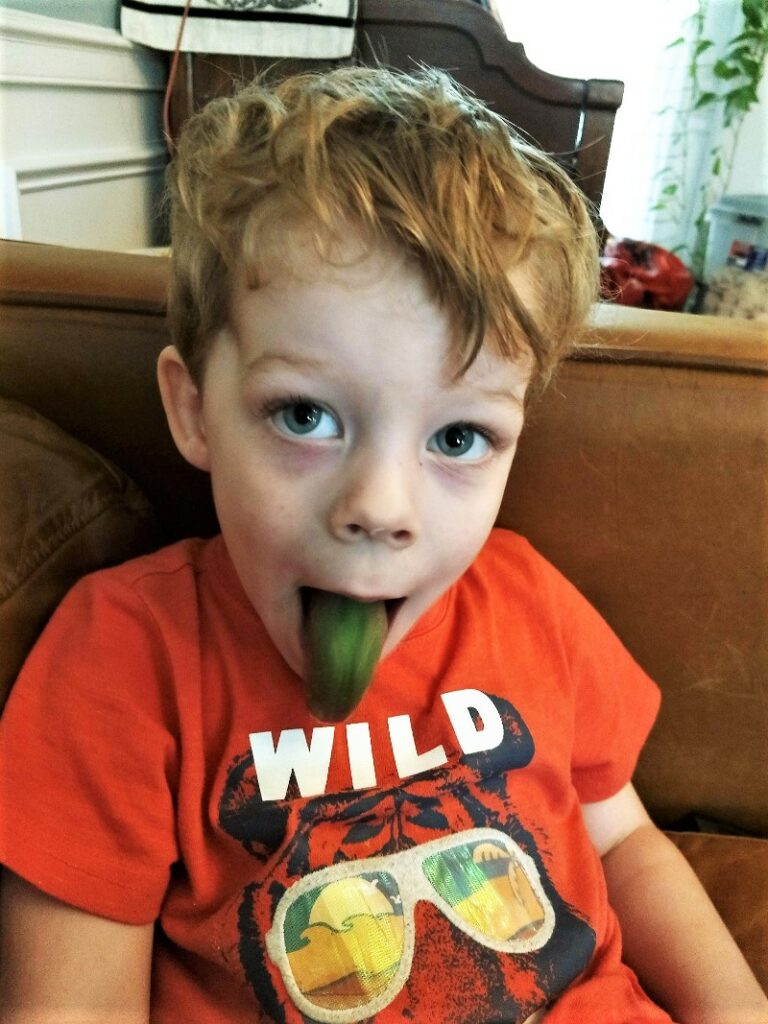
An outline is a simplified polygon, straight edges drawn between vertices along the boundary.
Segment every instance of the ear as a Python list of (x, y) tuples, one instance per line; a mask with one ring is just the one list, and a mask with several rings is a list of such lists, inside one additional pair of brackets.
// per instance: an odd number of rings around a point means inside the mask
[(157, 367), (157, 374), (162, 401), (171, 433), (178, 449), (187, 461), (201, 470), (209, 471), (210, 466), (207, 439), (203, 414), (202, 393), (192, 378), (186, 365), (175, 346), (168, 346), (160, 352)]

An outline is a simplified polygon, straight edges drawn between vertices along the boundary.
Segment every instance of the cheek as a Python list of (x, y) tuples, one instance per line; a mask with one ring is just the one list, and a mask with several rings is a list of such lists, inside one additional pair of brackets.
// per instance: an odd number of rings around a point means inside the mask
[(222, 528), (236, 528), (240, 533), (259, 534), (269, 538), (290, 537), (296, 533), (301, 521), (300, 502), (291, 500), (291, 495), (274, 480), (274, 486), (270, 486), (270, 481), (261, 476), (254, 480), (243, 479), (214, 481), (214, 498)]
[(309, 493), (302, 476), (276, 465), (269, 459), (260, 459), (256, 456), (245, 463), (235, 458), (218, 463), (212, 477), (214, 499), (221, 529), (231, 549), (239, 552), (241, 558), (254, 558), (262, 568), (290, 572), (310, 559), (317, 544), (317, 522), (322, 520), (322, 511), (312, 499), (312, 494), (323, 489), (312, 488)]
[(464, 568), (472, 561), (485, 542), (496, 521), (507, 478), (507, 471), (487, 475), (482, 482), (453, 481), (452, 486), (445, 488), (430, 501), (426, 525), (427, 534), (431, 532), (435, 543), (439, 545), (446, 563)]
[(495, 521), (495, 515), (477, 514), (470, 518), (463, 530), (460, 524), (456, 524), (451, 534), (446, 534), (444, 549), (449, 552), (453, 562), (459, 565), (462, 569), (472, 562), (486, 541)]
[(257, 454), (243, 455), (236, 444), (222, 446), (213, 452), (211, 478), (214, 499), (222, 530), (236, 528), (240, 531), (264, 529), (276, 530), (289, 513), (292, 504), (284, 482), (266, 466), (261, 465)]
[(496, 518), (508, 477), (512, 459), (511, 454), (490, 467), (482, 467), (447, 470), (440, 466), (433, 474), (429, 497), (430, 513), (439, 516), (451, 532), (483, 532), (491, 527)]
[(495, 511), (489, 508), (487, 503), (463, 502), (460, 508), (451, 507), (446, 503), (434, 510), (424, 523), (424, 536), (428, 539), (435, 558), (444, 565), (449, 572), (462, 572), (474, 558), (485, 542), (495, 522)]

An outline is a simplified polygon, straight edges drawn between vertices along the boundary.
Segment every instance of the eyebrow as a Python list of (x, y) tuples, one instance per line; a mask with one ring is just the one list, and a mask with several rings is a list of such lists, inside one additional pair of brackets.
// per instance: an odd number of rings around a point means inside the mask
[(504, 389), (484, 388), (478, 388), (479, 393), (485, 397), (496, 401), (511, 402), (516, 405), (522, 405), (522, 401), (518, 395), (511, 390)]
[(247, 362), (243, 371), (243, 376), (250, 376), (254, 374), (269, 371), (273, 366), (297, 369), (316, 370), (326, 365), (324, 361), (310, 355), (296, 356), (290, 353), (268, 352), (257, 356)]
[(484, 399), (492, 401), (499, 404), (512, 405), (517, 409), (521, 411), (525, 411), (525, 401), (511, 389), (477, 386), (472, 389), (475, 395)]
[[(268, 352), (257, 355), (246, 363), (242, 376), (246, 378), (256, 374), (267, 372), (274, 367), (285, 367), (292, 369), (312, 371), (327, 368), (327, 362), (308, 354), (299, 356), (291, 353), (273, 352)], [(507, 405), (511, 404), (519, 410), (524, 411), (525, 407), (524, 401), (510, 389), (489, 387), (473, 387), (472, 391), (486, 399)]]

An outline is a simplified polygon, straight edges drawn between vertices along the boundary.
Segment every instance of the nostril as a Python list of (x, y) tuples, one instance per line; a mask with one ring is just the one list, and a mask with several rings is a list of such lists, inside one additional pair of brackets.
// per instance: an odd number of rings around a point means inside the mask
[(407, 528), (401, 529), (391, 529), (386, 526), (368, 526), (363, 523), (347, 522), (342, 525), (337, 535), (341, 539), (354, 540), (365, 538), (374, 541), (385, 541), (389, 544), (399, 547), (407, 546), (413, 539), (413, 532)]

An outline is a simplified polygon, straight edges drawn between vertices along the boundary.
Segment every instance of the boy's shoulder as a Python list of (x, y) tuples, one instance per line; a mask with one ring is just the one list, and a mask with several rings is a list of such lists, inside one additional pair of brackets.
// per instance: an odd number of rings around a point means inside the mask
[(201, 563), (206, 547), (212, 542), (201, 538), (187, 538), (169, 544), (146, 554), (140, 555), (113, 566), (100, 570), (92, 575), (121, 582), (129, 585), (149, 575), (175, 573), (188, 567), (194, 570)]
[(502, 573), (513, 570), (517, 574), (523, 573), (538, 576), (557, 572), (548, 560), (534, 548), (530, 541), (523, 536), (507, 528), (496, 527), (491, 532), (485, 544), (475, 560), (473, 567), (482, 572), (491, 573), (496, 570)]
[(479, 554), (478, 558), (500, 556), (515, 557), (525, 560), (541, 558), (527, 539), (523, 536), (508, 528), (494, 527), (491, 532), (486, 543)]
[(534, 602), (539, 605), (565, 609), (580, 605), (585, 601), (570, 580), (543, 554), (539, 552), (527, 538), (509, 529), (497, 527), (493, 529), (470, 569), (468, 576), (479, 581), (485, 590), (501, 593), (506, 601), (516, 597), (527, 604)]
[(80, 642), (95, 642), (94, 637), (134, 637), (139, 650), (149, 635), (157, 639), (177, 636), (181, 625), (190, 628), (194, 635), (194, 622), (217, 588), (229, 586), (229, 577), (223, 576), (221, 567), (225, 560), (222, 541), (216, 537), (210, 540), (199, 538), (181, 540), (144, 555), (86, 574), (74, 583), (56, 609), (41, 637), (41, 642), (50, 645), (52, 635), (61, 640), (68, 635), (79, 638)]
[(217, 560), (219, 547), (224, 544), (218, 536), (211, 539), (189, 538), (174, 542), (149, 553), (138, 556), (116, 565), (93, 572), (80, 581), (81, 585), (103, 590), (117, 591), (121, 590), (138, 592), (158, 588), (173, 589), (185, 581), (194, 582)]

